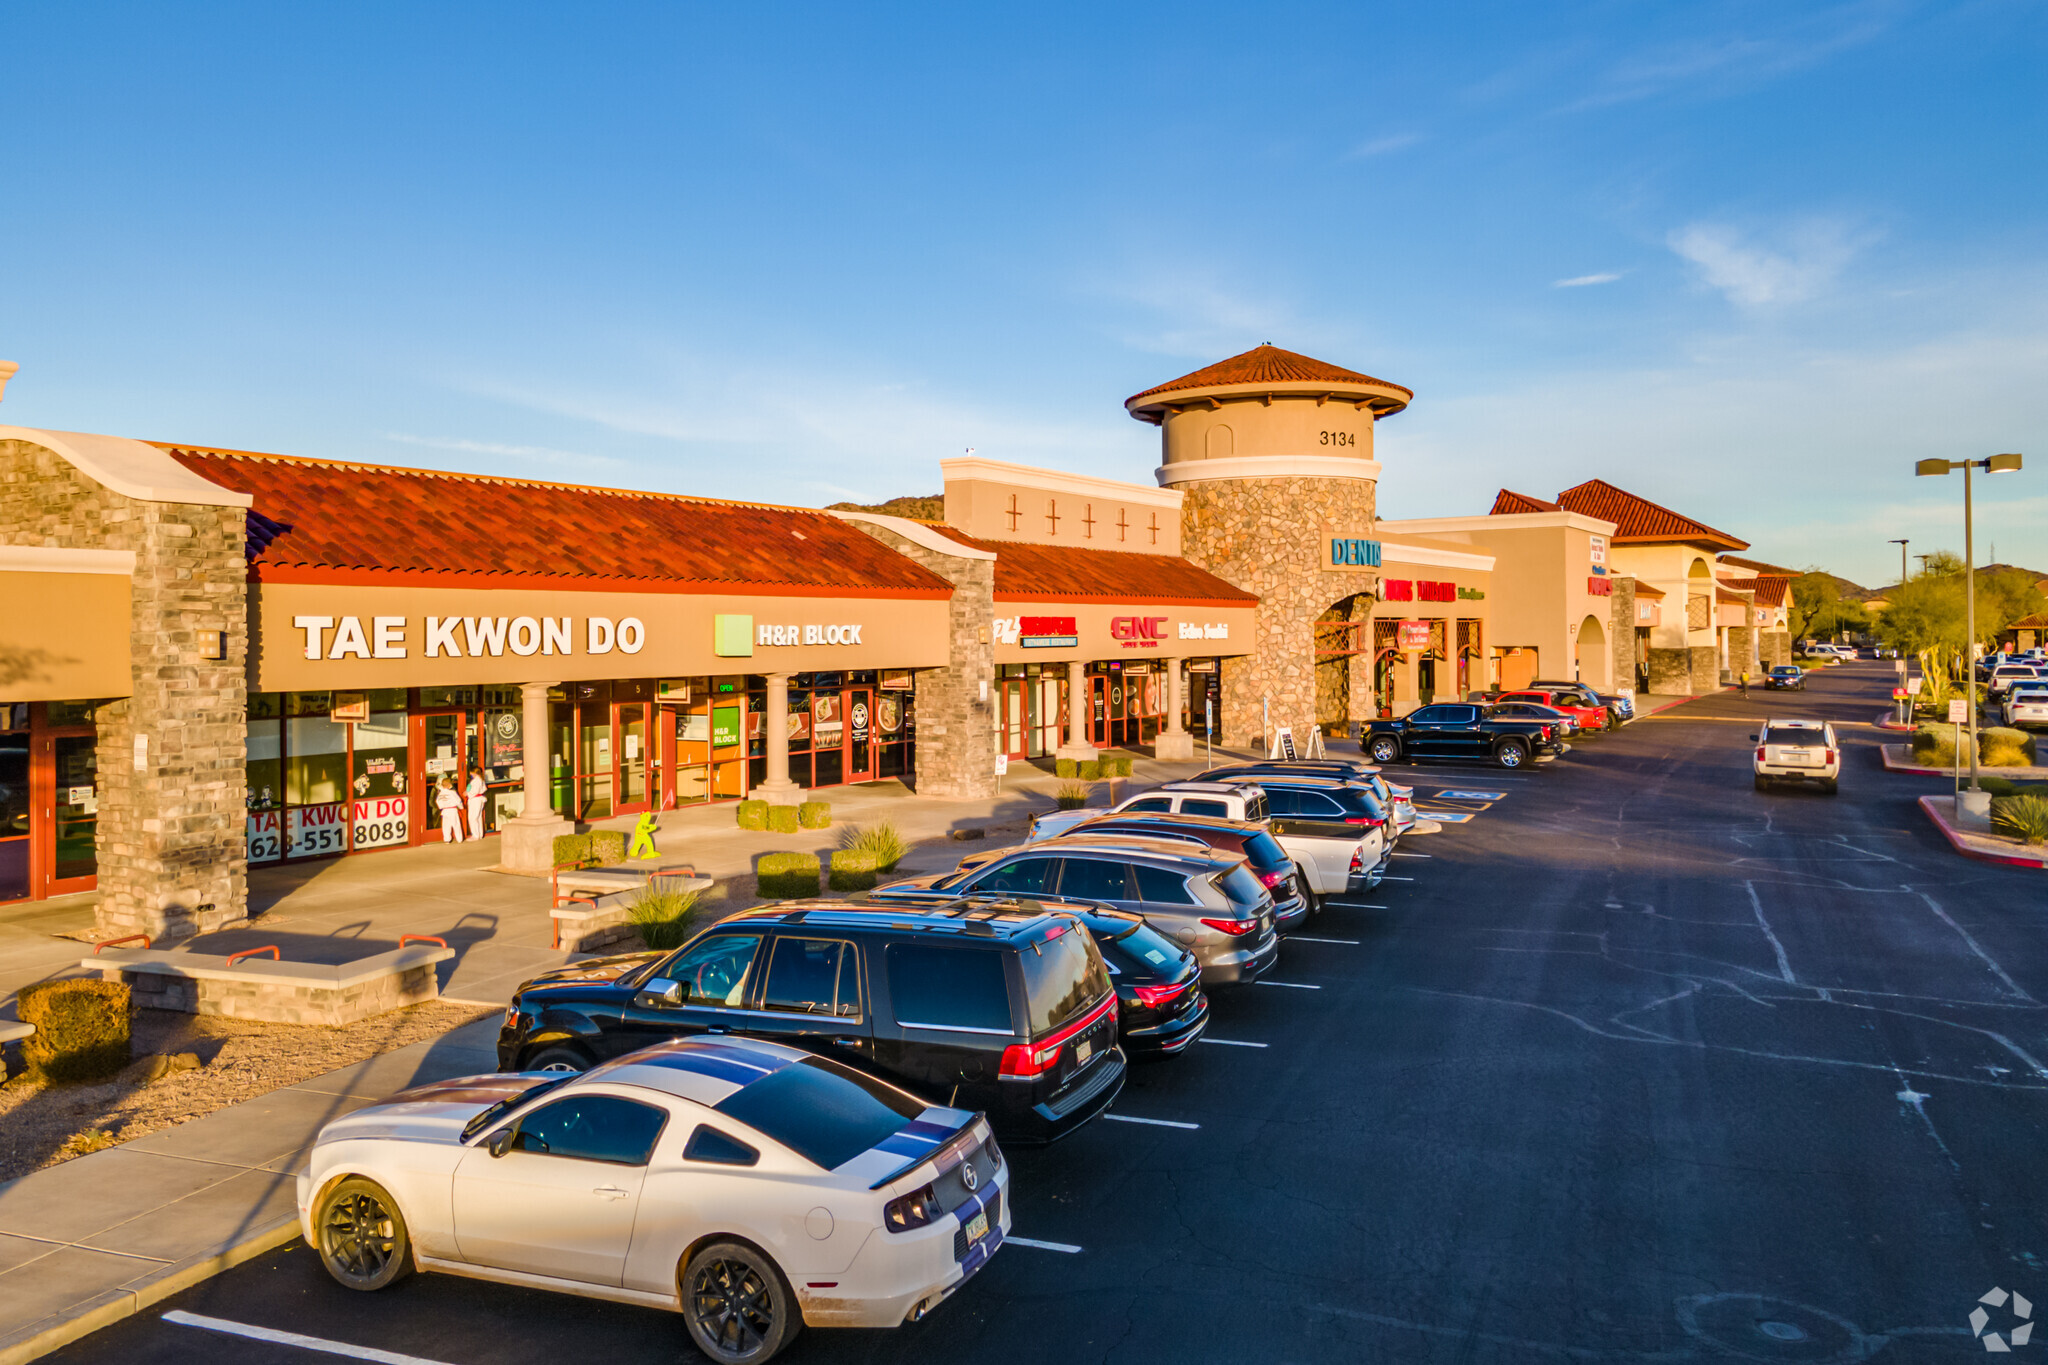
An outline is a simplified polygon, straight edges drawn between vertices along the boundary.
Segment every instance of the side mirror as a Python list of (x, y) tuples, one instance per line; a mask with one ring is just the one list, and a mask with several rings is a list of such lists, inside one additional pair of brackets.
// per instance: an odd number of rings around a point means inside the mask
[(1753, 743), (1758, 741), (1759, 737), (1758, 735), (1753, 733), (1749, 736), (1749, 740)]
[(486, 1149), (492, 1158), (502, 1158), (511, 1148), (515, 1135), (515, 1129), (508, 1126), (492, 1134), (486, 1144)]
[(657, 977), (649, 980), (637, 994), (636, 1003), (645, 1006), (662, 1006), (673, 1007), (680, 1006), (684, 1000), (684, 988), (680, 982)]

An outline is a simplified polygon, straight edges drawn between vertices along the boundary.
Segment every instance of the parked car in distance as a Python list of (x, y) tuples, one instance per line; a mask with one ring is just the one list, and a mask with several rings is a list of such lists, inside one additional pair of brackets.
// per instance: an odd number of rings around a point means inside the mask
[[(1205, 847), (1238, 854), (1273, 898), (1276, 925), (1285, 933), (1306, 921), (1311, 908), (1292, 856), (1283, 848), (1264, 822), (1226, 820), (1221, 818), (1126, 809), (1118, 814), (1101, 816), (1075, 827), (1070, 833), (1117, 835), (1198, 842)], [(959, 866), (970, 866), (964, 858)]]
[(1300, 774), (1339, 777), (1371, 786), (1392, 815), (1395, 841), (1418, 823), (1413, 801), (1413, 788), (1387, 781), (1378, 766), (1360, 760), (1327, 759), (1259, 760), (1213, 768), (1200, 775), (1201, 780), (1237, 781), (1258, 781), (1261, 773)]
[(1762, 681), (1765, 688), (1769, 690), (1804, 690), (1804, 670), (1795, 665), (1773, 665), (1763, 676)]
[(1362, 738), (1366, 753), (1375, 763), (1386, 764), (1402, 760), (1489, 760), (1505, 768), (1521, 768), (1536, 759), (1563, 753), (1566, 747), (1556, 727), (1542, 722), (1490, 719), (1479, 706), (1468, 703), (1438, 703), (1420, 708), (1403, 718), (1369, 720)]
[(582, 1070), (667, 1038), (718, 1034), (760, 1037), (824, 1054), (917, 1092), (984, 1110), (1007, 1141), (1046, 1142), (1064, 1137), (1105, 1110), (1122, 1087), (1126, 1062), (1115, 1041), (1115, 996), (1100, 953), (1074, 920), (1026, 902), (882, 907), (827, 901), (745, 911), (720, 922), (672, 953), (644, 952), (590, 960), (540, 974), (515, 992), (498, 1040), (499, 1066), (506, 1071)]
[(1617, 728), (1635, 719), (1634, 699), (1626, 695), (1600, 693), (1584, 683), (1575, 680), (1535, 679), (1528, 684), (1529, 688), (1554, 692), (1574, 700), (1580, 705), (1601, 707), (1608, 711), (1610, 728)]
[(871, 905), (912, 904), (983, 894), (1082, 901), (1138, 914), (1167, 936), (1194, 952), (1202, 968), (1202, 984), (1209, 989), (1246, 983), (1268, 970), (1277, 958), (1278, 939), (1271, 896), (1238, 856), (1185, 843), (1127, 835), (1070, 834), (1058, 839), (1014, 847), (970, 871), (898, 881), (870, 892)]
[(1761, 791), (1778, 782), (1815, 783), (1831, 794), (1837, 793), (1840, 768), (1840, 752), (1832, 726), (1819, 720), (1768, 720), (1762, 733), (1749, 736), (1755, 747), (1753, 762), (1756, 789)]
[(1164, 783), (1109, 808), (1087, 807), (1041, 814), (1032, 820), (1027, 833), (1027, 842), (1058, 836), (1089, 820), (1133, 809), (1148, 813), (1176, 813), (1261, 822), (1267, 817), (1263, 790), (1254, 784), (1197, 780)]
[(1991, 699), (1997, 700), (2015, 683), (2041, 681), (2041, 673), (2030, 664), (2011, 663), (1999, 665), (1991, 670), (1985, 682), (1986, 692)]
[(730, 1038), (665, 1041), (582, 1074), (473, 1076), (416, 1087), (331, 1121), (322, 1129), (296, 1182), (300, 1232), (335, 1281), (354, 1290), (384, 1289), (417, 1268), (680, 1312), (696, 1346), (716, 1362), (750, 1365), (774, 1358), (805, 1326), (890, 1327), (921, 1318), (985, 1265), (1011, 1228), (1010, 1168), (982, 1115), (927, 1101), (839, 1063), (770, 1042)]
[(2048, 681), (2015, 682), (2007, 689), (2001, 707), (2003, 721), (2008, 727), (2023, 728), (2048, 725)]

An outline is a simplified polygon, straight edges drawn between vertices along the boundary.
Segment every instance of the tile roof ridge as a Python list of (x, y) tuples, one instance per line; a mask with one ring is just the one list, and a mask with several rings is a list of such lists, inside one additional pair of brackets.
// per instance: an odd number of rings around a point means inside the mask
[(712, 498), (704, 496), (444, 470), (329, 457), (316, 457), (233, 449), (173, 442), (150, 441), (144, 443), (173, 453), (361, 471), (492, 484), (497, 486), (540, 488), (602, 495), (807, 514), (828, 518), (831, 514), (821, 509), (746, 500)]
[(1567, 496), (1597, 487), (1655, 510), (1700, 530), (1732, 541), (1738, 538), (1700, 521), (1654, 501), (1596, 477), (1559, 493), (1557, 501), (1562, 508)]

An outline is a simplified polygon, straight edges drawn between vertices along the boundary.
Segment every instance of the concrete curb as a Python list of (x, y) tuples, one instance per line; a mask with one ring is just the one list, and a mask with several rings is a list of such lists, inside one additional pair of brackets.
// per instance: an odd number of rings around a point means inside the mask
[(1910, 733), (1916, 728), (1910, 723), (1903, 724), (1893, 719), (1891, 711), (1881, 712), (1877, 719), (1870, 723), (1876, 729), (1888, 731)]
[(142, 1283), (98, 1296), (27, 1326), (0, 1345), (0, 1365), (20, 1365), (46, 1355), (253, 1258), (284, 1245), (299, 1235), (298, 1218), (294, 1215), (217, 1248), (173, 1264)]
[[(1930, 767), (1913, 764), (1909, 761), (1910, 745), (1889, 744), (1879, 746), (1886, 771), (1928, 776), (1953, 777), (1954, 770), (1948, 767)], [(1978, 767), (1979, 776), (1992, 776), (2017, 780), (2048, 780), (2048, 768), (2032, 766), (2028, 767)]]
[(1960, 829), (1944, 816), (1939, 807), (1952, 804), (1951, 798), (1936, 796), (1917, 797), (1917, 803), (1941, 832), (1957, 853), (1976, 860), (2001, 865), (2048, 871), (2048, 850), (2037, 854), (2005, 851), (2012, 846)]

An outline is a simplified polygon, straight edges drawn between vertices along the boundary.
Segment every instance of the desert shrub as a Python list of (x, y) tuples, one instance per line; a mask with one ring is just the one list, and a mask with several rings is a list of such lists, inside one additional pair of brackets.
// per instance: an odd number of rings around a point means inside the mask
[(874, 855), (864, 850), (842, 849), (831, 853), (828, 883), (833, 891), (848, 892), (872, 890), (877, 882), (877, 863)]
[(1103, 766), (1100, 760), (1081, 761), (1077, 766), (1075, 775), (1078, 781), (1091, 783), (1100, 780), (1103, 775)]
[(788, 899), (813, 897), (819, 894), (820, 862), (816, 854), (795, 852), (780, 852), (763, 855), (756, 866), (758, 893), (764, 899)]
[(2048, 782), (2024, 782), (1994, 775), (1983, 775), (1979, 781), (1980, 787), (1996, 796), (2025, 796), (2030, 795), (2048, 798)]
[(1078, 765), (1076, 760), (1069, 758), (1057, 758), (1054, 765), (1056, 778), (1065, 780), (1077, 778)]
[(2027, 845), (2037, 845), (2048, 841), (2048, 796), (2034, 795), (1994, 797), (1991, 806), (1991, 822), (1994, 828), (2021, 839)]
[(1103, 776), (1131, 777), (1133, 760), (1131, 754), (1107, 755), (1101, 761)]
[(1954, 742), (1953, 727), (1945, 724), (1932, 724), (1919, 726), (1914, 733), (1911, 741), (1913, 758), (1916, 763), (1925, 766), (1952, 766), (1956, 759), (1957, 752)]
[(822, 801), (807, 801), (799, 804), (797, 808), (797, 822), (800, 828), (810, 830), (824, 829), (831, 825), (831, 803)]
[(127, 1065), (131, 1057), (131, 991), (125, 984), (94, 979), (75, 978), (35, 983), (20, 989), (16, 1001), (20, 1021), (37, 1026), (35, 1033), (22, 1041), (22, 1056), (29, 1074), (60, 1082), (95, 1080), (114, 1074)]
[(586, 834), (568, 834), (555, 836), (553, 840), (552, 856), (555, 866), (582, 866), (590, 858), (590, 836)]
[(794, 805), (770, 805), (767, 814), (767, 827), (769, 831), (780, 833), (795, 833), (799, 828), (799, 808)]
[(609, 830), (594, 830), (589, 834), (590, 846), (590, 860), (600, 866), (609, 866), (623, 863), (626, 859), (627, 837), (625, 831)]
[(1980, 763), (1984, 766), (1998, 767), (2031, 766), (2036, 760), (2036, 738), (2019, 729), (2003, 727), (1993, 727), (1979, 731)]
[(667, 951), (680, 946), (691, 936), (690, 916), (702, 895), (701, 891), (684, 889), (681, 878), (653, 877), (627, 903), (628, 913), (645, 947), (651, 950)]
[(1077, 781), (1062, 782), (1055, 790), (1056, 807), (1061, 810), (1081, 809), (1086, 805), (1091, 791), (1087, 784)]
[(891, 822), (883, 821), (866, 826), (847, 827), (842, 837), (842, 845), (844, 849), (869, 853), (875, 857), (877, 871), (892, 872), (907, 852), (907, 846)]
[(767, 828), (769, 804), (763, 800), (743, 800), (736, 805), (736, 827), (747, 830), (760, 831)]

